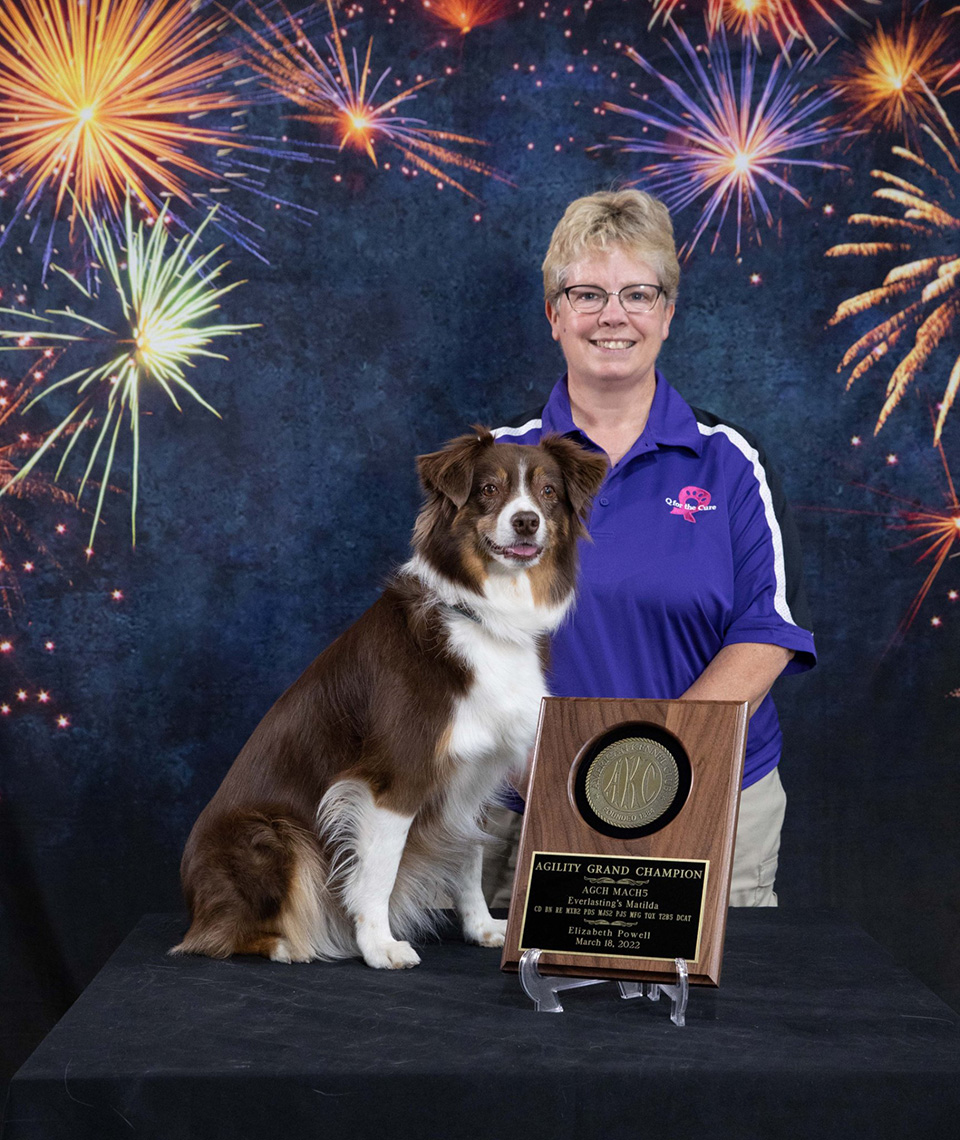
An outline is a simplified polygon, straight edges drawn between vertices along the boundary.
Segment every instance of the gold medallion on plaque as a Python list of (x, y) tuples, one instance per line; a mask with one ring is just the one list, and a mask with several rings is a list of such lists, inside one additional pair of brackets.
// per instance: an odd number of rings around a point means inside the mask
[(662, 743), (645, 737), (625, 737), (606, 746), (590, 761), (587, 769), (584, 789), (589, 806), (599, 819), (612, 827), (630, 829), (645, 827), (655, 822), (672, 807), (677, 795), (680, 777), (676, 758)]

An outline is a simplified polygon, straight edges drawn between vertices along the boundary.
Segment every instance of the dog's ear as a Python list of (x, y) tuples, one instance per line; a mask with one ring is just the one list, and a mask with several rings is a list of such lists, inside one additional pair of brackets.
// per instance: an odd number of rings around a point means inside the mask
[(459, 508), (465, 504), (472, 489), (475, 467), (479, 456), (489, 447), (495, 443), (495, 438), (488, 428), (476, 425), (473, 433), (463, 435), (450, 441), (439, 451), (418, 457), (417, 466), (421, 483), (426, 491), (442, 493)]
[(582, 520), (587, 518), (593, 498), (599, 489), (608, 471), (608, 460), (604, 454), (587, 450), (564, 436), (554, 434), (546, 436), (540, 441), (540, 445), (559, 465), (563, 474), (568, 496), (575, 511)]

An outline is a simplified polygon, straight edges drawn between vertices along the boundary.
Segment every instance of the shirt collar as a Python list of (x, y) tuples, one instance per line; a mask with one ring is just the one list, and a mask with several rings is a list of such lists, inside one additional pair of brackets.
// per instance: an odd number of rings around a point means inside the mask
[[(636, 456), (663, 447), (685, 447), (700, 456), (704, 444), (693, 411), (675, 389), (657, 372), (657, 384), (647, 423), (643, 432), (620, 462), (619, 466)], [(542, 433), (556, 432), (595, 446), (586, 434), (572, 421), (566, 373), (556, 383), (542, 413)]]

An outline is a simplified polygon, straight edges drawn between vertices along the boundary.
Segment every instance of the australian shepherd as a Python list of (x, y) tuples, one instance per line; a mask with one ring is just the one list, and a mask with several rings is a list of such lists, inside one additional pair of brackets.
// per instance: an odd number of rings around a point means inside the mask
[(361, 956), (370, 967), (391, 969), (415, 967), (421, 959), (409, 942), (427, 931), (439, 894), (454, 900), (466, 940), (493, 948), (503, 944), (505, 921), (492, 918), (481, 892), (482, 814), (511, 774), (521, 774), (534, 738), (542, 696), (545, 641), (573, 604), (579, 538), (591, 501), (606, 472), (606, 459), (561, 437), (547, 437), (537, 447), (500, 444), (483, 428), (417, 460), (426, 498), (413, 530), (413, 557), (397, 571), (376, 603), (322, 653), (265, 715), (195, 824), (186, 845), (180, 874), (192, 924), (174, 952), (211, 955), (259, 954), (282, 963)]

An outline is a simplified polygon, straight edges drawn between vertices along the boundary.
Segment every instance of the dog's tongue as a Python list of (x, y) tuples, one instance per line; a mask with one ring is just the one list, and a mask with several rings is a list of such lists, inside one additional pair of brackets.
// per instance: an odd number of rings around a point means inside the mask
[(519, 543), (505, 548), (505, 553), (514, 557), (528, 559), (533, 557), (540, 551), (536, 545)]

